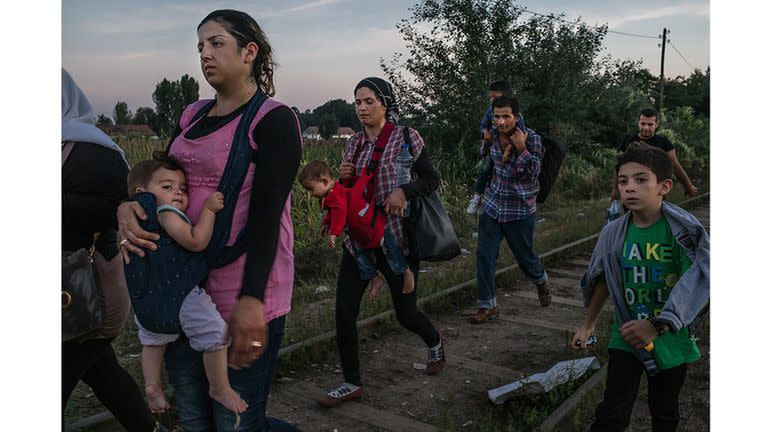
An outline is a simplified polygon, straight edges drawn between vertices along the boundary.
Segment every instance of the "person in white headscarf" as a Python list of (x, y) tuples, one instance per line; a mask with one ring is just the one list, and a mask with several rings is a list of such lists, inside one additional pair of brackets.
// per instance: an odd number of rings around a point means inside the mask
[[(95, 233), (100, 233), (96, 247), (105, 258), (110, 259), (118, 254), (116, 209), (120, 202), (127, 197), (127, 180), (128, 166), (122, 149), (102, 131), (96, 127), (90, 103), (67, 71), (62, 68), (62, 135), (61, 142), (63, 154), (62, 175), (62, 249), (72, 251), (93, 246)], [(90, 387), (104, 406), (111, 411), (123, 427), (129, 431), (147, 432), (165, 430), (154, 419), (134, 379), (118, 362), (111, 343), (121, 331), (129, 312), (128, 292), (104, 292), (104, 327), (86, 340), (71, 341), (62, 344), (62, 424), (64, 420), (64, 409), (75, 386), (81, 380)]]

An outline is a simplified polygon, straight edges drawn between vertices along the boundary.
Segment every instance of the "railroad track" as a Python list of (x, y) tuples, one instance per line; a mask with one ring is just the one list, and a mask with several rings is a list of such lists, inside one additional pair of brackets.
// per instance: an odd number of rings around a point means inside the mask
[[(306, 364), (277, 378), (273, 385), (268, 414), (291, 422), (304, 431), (374, 431), (423, 432), (443, 430), (448, 424), (467, 430), (476, 430), (479, 414), (488, 410), (487, 390), (512, 382), (526, 375), (544, 371), (559, 361), (585, 355), (572, 352), (567, 347), (570, 337), (581, 321), (584, 313), (578, 282), (588, 263), (591, 246), (597, 236), (593, 235), (541, 255), (545, 261), (553, 293), (552, 303), (546, 309), (539, 305), (534, 286), (525, 277), (498, 286), (499, 318), (483, 325), (468, 324), (464, 310), (427, 314), (446, 339), (447, 367), (438, 376), (428, 376), (413, 363), (426, 363), (427, 351), (419, 337), (401, 328), (379, 335), (373, 329), (361, 342), (361, 366), (365, 395), (359, 400), (346, 402), (333, 409), (320, 408), (314, 401), (328, 389), (344, 381), (335, 349), (321, 361)], [(87, 427), (91, 430), (122, 430), (107, 413), (72, 425), (68, 429)], [(282, 355), (331, 339), (334, 335), (330, 332), (281, 349)], [(709, 203), (691, 200), (688, 205), (705, 225), (709, 226)], [(428, 301), (474, 285), (473, 279), (420, 300)], [(370, 326), (392, 315), (389, 311), (359, 322), (359, 327)], [(499, 274), (514, 269), (515, 265), (498, 270)], [(549, 423), (556, 424), (556, 420), (548, 419)]]

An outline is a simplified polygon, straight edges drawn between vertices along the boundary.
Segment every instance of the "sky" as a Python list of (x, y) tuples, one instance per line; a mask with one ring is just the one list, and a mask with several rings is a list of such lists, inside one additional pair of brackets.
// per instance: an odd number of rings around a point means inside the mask
[[(0, 307), (0, 322), (6, 347), (12, 347), (12, 354), (0, 356), (0, 370), (7, 371), (3, 381), (14, 397), (4, 399), (6, 411), (15, 415), (0, 417), (0, 430), (28, 429), (31, 421), (37, 430), (53, 430), (59, 426), (60, 346), (56, 338), (60, 328), (60, 301), (54, 290), (58, 281), (60, 226), (52, 216), (61, 214), (59, 152), (55, 147), (60, 138), (60, 65), (68, 67), (92, 100), (110, 114), (116, 100), (127, 100), (133, 109), (141, 105), (152, 106), (151, 93), (157, 80), (189, 73), (199, 79), (194, 28), (214, 4), (134, 1), (123, 9), (109, 5), (107, 0), (73, 1), (28, 0), (3, 4), (5, 44), (0, 72), (0, 118), (5, 119), (3, 155), (0, 159), (0, 182), (8, 211), (0, 212), (4, 248), (1, 265), (6, 288)], [(768, 386), (762, 337), (768, 293), (760, 269), (765, 267), (765, 223), (760, 191), (768, 148), (759, 141), (760, 125), (764, 124), (768, 86), (764, 48), (767, 3), (759, 2), (713, 0), (711, 6), (712, 36), (710, 40), (710, 14), (707, 2), (644, 2), (540, 0), (522, 4), (537, 12), (566, 12), (569, 19), (581, 15), (590, 22), (608, 22), (615, 31), (654, 35), (670, 27), (672, 42), (694, 67), (708, 66), (712, 44), (711, 162), (712, 204), (712, 300), (711, 423), (713, 431), (752, 430), (764, 421), (764, 391)], [(290, 104), (309, 109), (335, 97), (348, 98), (359, 77), (379, 72), (377, 59), (402, 49), (393, 28), (398, 19), (408, 16), (406, 2), (381, 0), (374, 14), (354, 1), (285, 2), (258, 2), (264, 9), (253, 10), (253, 2), (214, 3), (216, 8), (232, 7), (247, 10), (266, 28), (283, 66), (277, 73), (278, 97)], [(655, 40), (608, 34), (604, 42), (614, 56), (645, 59), (647, 67), (657, 74), (659, 51)], [(667, 75), (687, 72), (685, 62), (672, 50), (667, 57)], [(344, 50), (331, 48), (334, 41), (344, 41)], [(201, 81), (201, 97), (208, 86)]]
[[(354, 85), (365, 76), (382, 74), (378, 59), (392, 60), (394, 53), (407, 53), (402, 38), (395, 26), (400, 20), (410, 17), (415, 0), (392, 0), (376, 2), (356, 0), (273, 0), (220, 2), (148, 0), (121, 1), (65, 0), (62, 4), (62, 65), (67, 68), (92, 102), (95, 112), (110, 115), (117, 101), (126, 101), (132, 111), (143, 105), (155, 108), (151, 96), (156, 84), (164, 78), (177, 81), (184, 73), (193, 76), (200, 84), (200, 97), (213, 97), (213, 92), (204, 80), (199, 67), (196, 26), (211, 10), (229, 8), (245, 11), (255, 18), (270, 39), (279, 66), (275, 74), (277, 90), (276, 98), (302, 110), (313, 109), (329, 100), (340, 98), (351, 101)], [(538, 13), (564, 13), (567, 21), (581, 17), (586, 24), (608, 24), (610, 31), (658, 37), (666, 26), (670, 31), (669, 37), (679, 54), (668, 44), (665, 65), (665, 76), (689, 75), (694, 68), (707, 69), (710, 61), (710, 9), (708, 1), (697, 0), (671, 1), (538, 0), (515, 2), (519, 6)], [(629, 36), (609, 32), (604, 39), (605, 53), (615, 58), (638, 59), (654, 74), (659, 74), (661, 51), (658, 39)], [(524, 20), (532, 15), (523, 13)]]

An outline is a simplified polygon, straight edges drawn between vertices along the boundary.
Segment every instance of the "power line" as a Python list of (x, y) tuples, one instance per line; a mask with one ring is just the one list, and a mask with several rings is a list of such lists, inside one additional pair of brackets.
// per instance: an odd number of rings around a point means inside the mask
[(688, 61), (680, 52), (671, 41), (671, 40), (666, 41), (669, 43), (678, 54), (691, 68), (694, 73), (695, 71), (695, 69)]
[[(512, 8), (534, 15), (536, 15), (562, 22), (574, 25), (578, 25), (579, 23), (558, 18), (553, 15), (555, 14), (542, 14), (537, 12), (531, 11), (524, 7), (513, 6)], [(617, 31), (611, 30), (606, 30), (607, 32), (629, 36), (644, 38), (657, 39), (661, 36), (655, 36), (636, 34)]]

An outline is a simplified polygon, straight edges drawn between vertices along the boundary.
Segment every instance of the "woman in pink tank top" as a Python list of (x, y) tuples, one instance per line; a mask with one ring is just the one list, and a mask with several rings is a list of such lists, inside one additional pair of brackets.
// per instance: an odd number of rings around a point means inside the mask
[[(186, 431), (223, 431), (236, 430), (259, 431), (297, 431), (295, 427), (283, 421), (266, 417), (266, 402), (290, 305), (294, 274), (293, 231), (290, 216), (290, 192), (301, 156), (301, 138), (298, 122), (292, 109), (268, 97), (249, 126), (248, 137), (255, 154), (236, 202), (229, 243), (233, 244), (243, 227), (248, 231), (246, 253), (232, 263), (210, 272), (205, 286), (223, 317), (227, 320), (231, 337), (229, 378), (232, 387), (249, 406), (239, 418), (209, 397), (201, 354), (191, 349), (185, 337), (168, 346), (165, 358), (169, 381), (173, 385), (179, 416), (179, 425)], [(272, 50), (266, 37), (254, 19), (241, 11), (219, 10), (209, 14), (198, 26), (198, 48), (202, 70), (206, 80), (216, 92), (215, 102), (199, 101), (186, 107), (169, 146), (169, 153), (180, 161), (186, 173), (189, 195), (188, 217), (195, 223), (205, 198), (218, 188), (238, 124), (249, 101), (259, 92), (274, 95)], [(142, 230), (137, 219), (145, 216), (137, 202), (126, 202), (117, 210), (124, 257), (129, 251), (143, 256), (142, 248), (154, 251), (157, 234)], [(209, 111), (195, 120), (195, 114), (202, 109)]]

